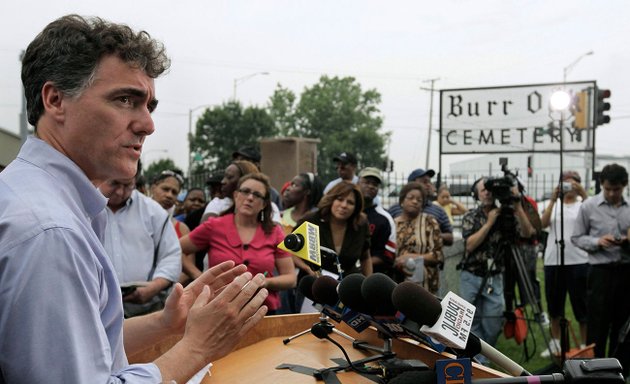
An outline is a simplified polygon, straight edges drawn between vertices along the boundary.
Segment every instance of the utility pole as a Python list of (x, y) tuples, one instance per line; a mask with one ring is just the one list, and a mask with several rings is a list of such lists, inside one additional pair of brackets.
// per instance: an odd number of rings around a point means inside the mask
[(439, 78), (435, 78), (433, 79), (425, 80), (422, 82), (430, 82), (431, 84), (430, 88), (421, 87), (419, 88), (423, 90), (430, 91), (430, 100), (429, 121), (427, 147), (426, 155), (425, 170), (430, 168), (429, 167), (430, 152), (431, 144), (432, 127), (433, 105), (433, 95), (435, 90), (434, 87), (435, 81), (439, 80)]

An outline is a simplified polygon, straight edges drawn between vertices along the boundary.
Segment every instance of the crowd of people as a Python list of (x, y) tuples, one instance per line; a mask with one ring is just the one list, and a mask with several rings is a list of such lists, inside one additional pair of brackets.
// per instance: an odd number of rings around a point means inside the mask
[[(535, 282), (536, 251), (543, 226), (551, 229), (544, 256), (547, 301), (555, 354), (567, 290), (585, 343), (595, 343), (595, 357), (618, 356), (627, 372), (629, 347), (618, 335), (629, 326), (630, 302), (625, 296), (630, 284), (630, 208), (622, 195), (629, 179), (626, 170), (617, 164), (606, 165), (601, 172), (602, 193), (588, 198), (577, 172), (564, 172), (561, 180), (568, 188), (556, 188), (541, 220), (533, 202), (517, 184), (511, 189), (513, 205), (500, 207), (484, 177), (471, 186), (476, 205), (471, 211), (451, 197), (447, 186), (434, 187), (432, 169), (414, 169), (400, 192), (398, 203), (386, 210), (377, 194), (385, 182), (379, 168), (359, 168), (356, 155), (345, 151), (332, 158), (339, 177), (325, 186), (316, 173), (300, 171), (278, 192), (260, 170), (260, 155), (254, 147), (239, 148), (221, 176), (209, 180), (209, 195), (204, 188), (190, 188), (177, 211), (177, 198), (186, 184), (180, 172), (163, 170), (145, 191), (138, 165), (144, 139), (155, 130), (150, 114), (157, 105), (154, 82), (170, 65), (161, 44), (145, 33), (99, 19), (69, 15), (50, 23), (25, 51), (22, 74), (30, 122), (36, 129), (16, 158), (0, 175), (0, 384), (2, 382), (184, 382), (209, 363), (227, 354), (265, 315), (301, 312), (304, 298), (294, 288), (301, 277), (320, 273), (313, 265), (276, 247), (285, 236), (306, 221), (319, 226), (321, 244), (326, 250), (320, 269), (335, 275), (384, 273), (398, 282), (412, 280), (436, 295), (441, 287), (440, 272), (445, 263), (444, 248), (453, 244), (453, 215), (461, 215), (465, 251), (460, 264), (460, 295), (477, 307), (472, 330), (492, 346), (504, 326), (504, 311), (515, 303), (514, 257), (522, 257), (531, 280)], [(183, 338), (153, 363), (128, 365), (126, 356), (178, 333)], [(76, 361), (61, 363), (51, 350), (63, 350)], [(540, 303), (540, 290), (534, 292), (533, 303)], [(557, 210), (563, 206), (563, 222)]]

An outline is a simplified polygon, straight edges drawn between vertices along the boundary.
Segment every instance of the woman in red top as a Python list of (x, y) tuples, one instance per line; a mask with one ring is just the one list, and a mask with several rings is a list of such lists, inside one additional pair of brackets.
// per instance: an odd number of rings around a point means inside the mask
[[(239, 264), (246, 264), (251, 274), (263, 273), (267, 275), (264, 287), (271, 291), (265, 302), (269, 309), (268, 314), (274, 314), (280, 303), (278, 291), (291, 288), (297, 284), (291, 255), (276, 247), (284, 240), (284, 234), (280, 226), (273, 222), (271, 216), (270, 185), (267, 177), (261, 173), (253, 173), (241, 177), (233, 197), (234, 205), (219, 217), (212, 217), (201, 224), (187, 236), (183, 236), (180, 240), (183, 254), (193, 254), (199, 250), (208, 250), (207, 258), (203, 261), (205, 267), (216, 265), (227, 260), (232, 260)], [(194, 259), (187, 257), (183, 262), (183, 267), (187, 274), (197, 276), (201, 273), (194, 265)], [(279, 273), (274, 276), (274, 269)]]

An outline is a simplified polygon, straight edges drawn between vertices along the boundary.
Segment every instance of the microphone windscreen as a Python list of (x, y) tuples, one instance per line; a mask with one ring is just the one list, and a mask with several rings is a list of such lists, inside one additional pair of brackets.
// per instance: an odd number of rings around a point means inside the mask
[(329, 276), (319, 276), (314, 282), (312, 286), (312, 293), (315, 300), (313, 301), (323, 304), (331, 306), (335, 306), (339, 300), (339, 296), (337, 292), (337, 286), (340, 284), (337, 280)]
[(369, 314), (372, 312), (370, 306), (365, 301), (361, 293), (361, 287), (365, 277), (361, 274), (351, 274), (345, 277), (339, 284), (338, 290), (339, 298), (344, 305), (357, 312), (365, 314)]
[(425, 289), (416, 283), (407, 281), (399, 284), (393, 291), (392, 296), (392, 301), (395, 307), (407, 317), (421, 325), (433, 326), (437, 321), (442, 311), (441, 305), (438, 299)]
[(396, 309), (392, 302), (392, 293), (398, 284), (388, 276), (381, 273), (374, 273), (366, 278), (363, 283), (361, 290), (362, 296), (365, 302), (371, 303), (374, 310), (374, 315), (387, 316), (394, 316), (396, 313)]
[(303, 294), (304, 296), (312, 301), (315, 301), (313, 295), (312, 291), (312, 287), (316, 279), (316, 277), (312, 275), (307, 275), (300, 279), (298, 286), (298, 288), (299, 292)]

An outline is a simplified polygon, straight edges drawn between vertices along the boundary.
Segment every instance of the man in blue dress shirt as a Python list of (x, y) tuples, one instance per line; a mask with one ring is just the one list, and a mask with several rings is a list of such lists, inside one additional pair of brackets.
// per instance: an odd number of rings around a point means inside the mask
[[(96, 187), (108, 180), (134, 177), (145, 137), (155, 131), (151, 113), (156, 106), (154, 80), (170, 66), (163, 47), (145, 32), (136, 33), (127, 26), (72, 15), (60, 18), (47, 26), (28, 47), (23, 57), (22, 77), (27, 101), (28, 120), (35, 128), (35, 136), (28, 139), (16, 159), (0, 175), (0, 383), (26, 382), (31, 383), (134, 383), (185, 382), (208, 363), (229, 353), (243, 335), (265, 315), (267, 309), (262, 304), (267, 295), (262, 274), (252, 277), (243, 266), (224, 263), (208, 271), (186, 289), (176, 284), (162, 311), (123, 322), (121, 291), (110, 261), (102, 245), (104, 229), (106, 200)], [(183, 335), (180, 341), (153, 363), (129, 365), (126, 355), (136, 353), (170, 336)]]

